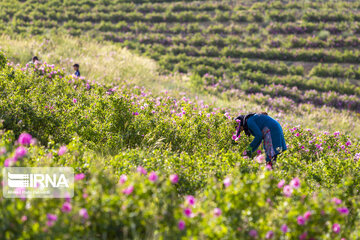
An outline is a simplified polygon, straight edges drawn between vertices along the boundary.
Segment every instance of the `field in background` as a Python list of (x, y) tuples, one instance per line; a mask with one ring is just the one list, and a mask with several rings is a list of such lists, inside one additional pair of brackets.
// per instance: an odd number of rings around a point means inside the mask
[(344, 133), (360, 136), (360, 124), (359, 113), (342, 109), (338, 109), (328, 106), (321, 107), (310, 103), (299, 104), (289, 103), (284, 100), (278, 100), (274, 97), (244, 93), (238, 94), (232, 90), (223, 92), (213, 91), (204, 87), (203, 79), (196, 75), (175, 73), (164, 75), (159, 73), (159, 66), (155, 61), (143, 56), (139, 56), (116, 44), (107, 42), (97, 42), (86, 38), (54, 36), (34, 37), (30, 40), (25, 38), (17, 37), (16, 38), (3, 35), (0, 39), (0, 47), (9, 55), (9, 59), (15, 63), (27, 64), (33, 55), (38, 55), (41, 60), (52, 64), (56, 64), (65, 69), (65, 73), (72, 74), (72, 66), (75, 62), (80, 63), (80, 69), (82, 74), (87, 80), (105, 84), (131, 83), (135, 85), (143, 86), (156, 93), (166, 90), (171, 91), (173, 96), (187, 96), (193, 99), (202, 100), (209, 104), (236, 112), (258, 112), (267, 111), (275, 117), (291, 124), (322, 130), (335, 131), (341, 129)]
[[(360, 52), (356, 50), (360, 43), (359, 37), (360, 27), (359, 2), (327, 1), (323, 2), (307, 1), (298, 2), (286, 1), (255, 2), (251, 1), (163, 1), (159, 2), (139, 1), (67, 1), (61, 4), (55, 0), (38, 2), (10, 0), (12, 1), (0, 1), (0, 20), (4, 23), (0, 28), (3, 35), (1, 44), (15, 53), (13, 59), (24, 63), (36, 52), (43, 54), (45, 59), (69, 68), (72, 60), (82, 62), (83, 73), (89, 80), (131, 81), (136, 84), (149, 86), (153, 89), (174, 89), (211, 102), (217, 102), (219, 107), (234, 108), (242, 112), (265, 110), (294, 124), (332, 130), (341, 129), (346, 132), (359, 136), (360, 90), (359, 84), (360, 76)], [(136, 53), (154, 59), (156, 63), (147, 60), (128, 56), (125, 62), (126, 52), (119, 47), (125, 47)], [(176, 74), (176, 77), (162, 78), (158, 84), (154, 84), (153, 80), (158, 78), (155, 68), (163, 75)], [(32, 51), (21, 52), (21, 45), (25, 43)], [(7, 41), (8, 35), (19, 41)], [(179, 72), (191, 75), (179, 75)], [(49, 43), (44, 39), (51, 39)]]
[[(0, 0), (0, 166), (68, 166), (75, 170), (75, 196), (71, 199), (28, 199), (21, 195), (16, 199), (6, 199), (0, 194), (0, 239), (278, 239), (282, 240), (299, 239), (360, 239), (360, 200), (359, 196), (360, 86), (360, 39), (360, 3), (341, 1), (243, 1), (97, 0)], [(243, 154), (251, 139), (244, 136), (236, 137), (233, 118), (240, 114), (265, 111), (278, 120), (283, 128), (288, 149), (278, 157), (274, 168), (267, 167), (262, 147), (249, 158)], [(81, 78), (71, 76), (73, 63), (80, 63)], [(38, 55), (43, 64), (35, 66), (27, 64), (33, 55)]]
[(4, 22), (0, 30), (6, 34), (27, 36), (44, 35), (55, 32), (62, 35), (87, 36), (92, 39), (112, 41), (156, 60), (164, 72), (186, 72), (196, 73), (204, 77), (203, 84), (207, 89), (218, 93), (229, 92), (238, 97), (245, 93), (258, 98), (263, 95), (282, 103), (276, 106), (270, 101), (259, 100), (261, 104), (278, 109), (286, 109), (293, 105), (308, 102), (319, 106), (323, 105), (360, 112), (359, 96), (360, 92), (359, 82), (360, 76), (359, 64), (360, 52), (356, 49), (360, 44), (359, 36), (360, 4), (356, 2), (336, 1), (315, 2), (309, 1), (296, 2), (288, 1), (283, 2), (273, 1), (258, 2), (250, 1), (230, 1), (226, 2), (208, 1), (163, 1), (159, 2), (137, 1), (133, 2), (121, 1), (65, 1), (60, 9), (58, 1), (46, 1), (35, 4), (30, 1), (11, 1), (1, 1), (0, 19)]

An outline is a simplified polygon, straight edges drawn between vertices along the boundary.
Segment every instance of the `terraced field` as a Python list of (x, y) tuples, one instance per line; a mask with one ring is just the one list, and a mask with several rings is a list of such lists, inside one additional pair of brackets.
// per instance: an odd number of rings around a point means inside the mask
[[(356, 2), (322, 2), (234, 1), (221, 2), (211, 1), (179, 1), (173, 2), (117, 1), (42, 1), (35, 4), (31, 1), (2, 1), (0, 7), (1, 31), (10, 34), (39, 35), (54, 31), (75, 36), (87, 35), (99, 40), (103, 39), (114, 42), (157, 60), (164, 71), (186, 72), (196, 73), (205, 77), (204, 84), (216, 92), (223, 92), (232, 89), (240, 90), (239, 96), (244, 93), (249, 94), (260, 93), (269, 96), (281, 98), (298, 103), (310, 102), (316, 105), (326, 105), (336, 108), (360, 112), (359, 88), (360, 70), (360, 51), (356, 49), (360, 43), (359, 35), (360, 31), (360, 4)], [(280, 89), (275, 93), (269, 93), (269, 88)]]
[[(320, 239), (360, 239), (359, 169), (360, 160), (360, 2), (334, 1), (211, 1), (31, 0), (0, 0), (0, 165), (6, 167), (72, 167), (75, 173), (75, 193), (73, 198), (55, 199), (31, 199), (19, 194), (17, 199), (5, 198), (2, 194), (5, 183), (0, 184), (0, 239), (259, 239), (303, 240)], [(278, 120), (283, 128), (288, 150), (281, 154), (273, 168), (265, 165), (265, 155), (260, 149), (250, 157), (244, 153), (252, 138), (234, 136), (234, 119), (239, 113), (264, 112)], [(80, 63), (82, 77), (73, 77), (71, 67), (75, 62)], [(41, 63), (27, 64), (33, 55), (39, 55)]]

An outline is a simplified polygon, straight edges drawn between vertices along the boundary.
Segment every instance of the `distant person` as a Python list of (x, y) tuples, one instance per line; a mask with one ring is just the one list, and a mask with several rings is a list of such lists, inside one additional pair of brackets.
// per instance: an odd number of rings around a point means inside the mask
[(75, 73), (73, 74), (77, 77), (80, 77), (79, 64), (74, 64), (73, 66)]
[(40, 64), (40, 62), (37, 56), (33, 56), (32, 61), (29, 62), (28, 65), (35, 65)]
[(38, 57), (36, 56), (35, 55), (32, 59), (32, 61), (34, 64), (38, 61), (39, 61)]
[(258, 148), (262, 141), (263, 143), (266, 155), (266, 163), (272, 167), (274, 162), (276, 162), (277, 158), (279, 154), (287, 149), (282, 128), (280, 124), (274, 119), (267, 115), (267, 113), (259, 113), (261, 114), (256, 114), (240, 115), (235, 119), (238, 124), (236, 128), (237, 130), (236, 136), (238, 137), (243, 130), (247, 136), (253, 135), (255, 138), (247, 149), (247, 155), (250, 155), (258, 149)]

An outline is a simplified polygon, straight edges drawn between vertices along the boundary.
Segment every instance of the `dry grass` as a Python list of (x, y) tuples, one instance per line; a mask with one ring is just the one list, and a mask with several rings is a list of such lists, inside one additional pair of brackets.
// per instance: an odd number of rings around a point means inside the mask
[(157, 67), (156, 63), (151, 59), (140, 57), (124, 49), (106, 42), (99, 43), (94, 41), (90, 41), (83, 39), (78, 39), (70, 37), (61, 37), (57, 36), (50, 39), (23, 39), (19, 38), (15, 39), (3, 35), (0, 39), (0, 46), (7, 54), (12, 62), (24, 64), (29, 62), (34, 55), (38, 56), (41, 61), (45, 61), (49, 63), (59, 65), (65, 68), (68, 73), (73, 73), (72, 66), (75, 63), (80, 64), (80, 71), (87, 79), (94, 80), (105, 83), (121, 81), (130, 81), (138, 84), (143, 83), (151, 84), (151, 82), (158, 78)]

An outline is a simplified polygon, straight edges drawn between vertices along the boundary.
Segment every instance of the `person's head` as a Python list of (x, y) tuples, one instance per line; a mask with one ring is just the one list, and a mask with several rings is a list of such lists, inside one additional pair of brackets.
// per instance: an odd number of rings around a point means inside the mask
[[(243, 130), (247, 136), (251, 136), (249, 135), (251, 134), (247, 126), (247, 119), (256, 114), (254, 113), (250, 113), (252, 114), (244, 115), (239, 115), (236, 119), (235, 117), (236, 124), (235, 128), (237, 132), (236, 133), (237, 138)], [(262, 113), (257, 113), (260, 115), (268, 115), (267, 112), (260, 112)]]
[(235, 128), (237, 132), (236, 133), (237, 138), (244, 129), (244, 127), (245, 115), (240, 115), (236, 118), (235, 119), (236, 124)]
[(38, 62), (38, 57), (36, 56), (35, 55), (32, 59), (32, 61), (34, 64), (37, 60)]
[(74, 64), (73, 67), (75, 71), (79, 70), (79, 64)]

